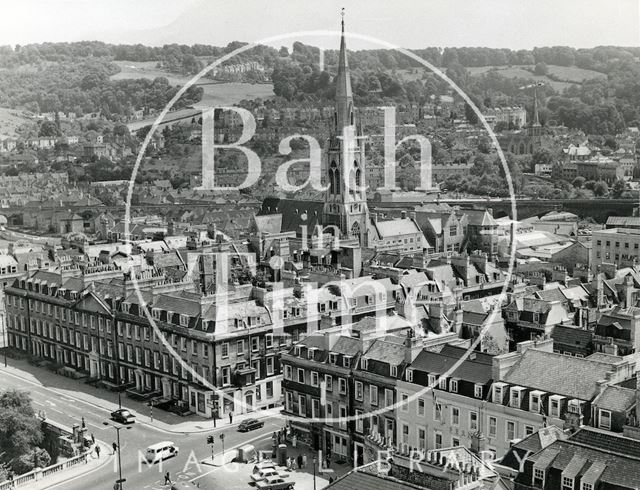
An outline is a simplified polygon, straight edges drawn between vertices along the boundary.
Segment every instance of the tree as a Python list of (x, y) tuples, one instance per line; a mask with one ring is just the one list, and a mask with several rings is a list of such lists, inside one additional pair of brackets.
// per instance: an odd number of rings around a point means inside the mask
[(605, 195), (609, 192), (609, 188), (606, 182), (605, 182), (601, 180), (597, 182), (596, 182), (593, 188), (593, 191), (596, 196), (600, 197)]
[(577, 189), (581, 189), (585, 184), (586, 179), (585, 178), (581, 176), (577, 176), (572, 182), (573, 187)]
[(618, 198), (620, 198), (626, 189), (626, 185), (625, 181), (620, 179), (616, 179), (616, 180), (613, 184), (611, 190), (613, 197)]
[(279, 51), (279, 56), (282, 57), (288, 57), (289, 55), (289, 51), (287, 47), (286, 46), (282, 46)]
[(547, 64), (543, 62), (540, 62), (535, 65), (534, 72), (534, 74), (540, 76), (546, 76), (548, 73), (548, 68)]
[(39, 419), (35, 415), (28, 392), (16, 390), (8, 390), (0, 393), (0, 456), (3, 461), (13, 461), (34, 450), (44, 440)]
[(467, 120), (468, 123), (473, 125), (477, 124), (478, 120), (478, 117), (472, 106), (467, 103), (466, 102), (464, 108), (465, 112), (465, 116)]
[(40, 126), (38, 135), (41, 137), (55, 137), (60, 135), (57, 125), (53, 121), (45, 120)]

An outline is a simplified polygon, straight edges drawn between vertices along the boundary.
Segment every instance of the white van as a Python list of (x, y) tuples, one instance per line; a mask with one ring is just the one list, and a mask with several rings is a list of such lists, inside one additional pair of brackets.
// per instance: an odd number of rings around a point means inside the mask
[(153, 445), (149, 446), (146, 451), (146, 457), (148, 462), (153, 463), (167, 459), (178, 454), (178, 449), (173, 442), (168, 441), (164, 441)]

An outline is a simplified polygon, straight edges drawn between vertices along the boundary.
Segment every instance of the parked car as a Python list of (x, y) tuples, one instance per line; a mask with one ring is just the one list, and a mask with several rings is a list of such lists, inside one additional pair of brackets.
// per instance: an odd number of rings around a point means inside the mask
[(275, 467), (275, 463), (271, 460), (267, 459), (255, 464), (253, 469), (253, 473), (257, 473), (260, 471), (267, 469), (274, 469)]
[(271, 477), (276, 477), (287, 478), (290, 474), (286, 472), (281, 472), (274, 468), (265, 468), (251, 475), (251, 479), (255, 482), (261, 481)]
[(283, 489), (291, 490), (294, 488), (295, 482), (286, 480), (278, 476), (273, 476), (275, 477), (270, 477), (256, 483), (256, 487), (262, 490), (285, 490)]
[(171, 490), (194, 490), (200, 487), (190, 482), (186, 481), (181, 481), (179, 482), (174, 482), (171, 487)]
[(237, 430), (240, 432), (247, 432), (256, 429), (264, 427), (264, 422), (256, 419), (248, 419), (243, 421), (239, 425)]
[(179, 451), (178, 447), (174, 443), (170, 441), (165, 441), (149, 446), (146, 451), (146, 455), (147, 461), (151, 463), (155, 463), (177, 455)]
[(135, 415), (130, 412), (129, 410), (125, 409), (118, 409), (110, 414), (112, 419), (117, 422), (124, 424), (130, 424), (135, 423)]

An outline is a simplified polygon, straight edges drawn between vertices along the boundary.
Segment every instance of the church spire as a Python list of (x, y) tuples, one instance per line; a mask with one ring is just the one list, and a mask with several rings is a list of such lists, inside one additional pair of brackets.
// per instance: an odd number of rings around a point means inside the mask
[(540, 126), (539, 116), (538, 105), (538, 101), (537, 90), (538, 86), (541, 86), (545, 84), (538, 82), (534, 87), (534, 91), (533, 112), (533, 118), (532, 125), (535, 126)]
[(341, 40), (338, 64), (338, 70), (336, 78), (336, 116), (335, 121), (336, 125), (335, 130), (338, 135), (342, 135), (344, 128), (354, 124), (353, 115), (353, 97), (350, 79), (345, 38), (344, 11), (344, 7), (341, 13), (342, 17), (341, 28)]

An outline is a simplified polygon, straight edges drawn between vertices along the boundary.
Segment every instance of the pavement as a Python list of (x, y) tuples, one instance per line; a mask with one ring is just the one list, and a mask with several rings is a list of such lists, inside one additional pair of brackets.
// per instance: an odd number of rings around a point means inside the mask
[(93, 448), (88, 457), (86, 464), (77, 466), (58, 472), (39, 481), (30, 483), (28, 486), (18, 487), (33, 490), (45, 490), (55, 488), (61, 488), (71, 481), (86, 478), (88, 475), (106, 467), (111, 468), (114, 463), (115, 457), (112, 453), (112, 448), (104, 443), (98, 441), (100, 448), (100, 457), (98, 457)]
[[(52, 391), (109, 413), (119, 408), (118, 401), (118, 394), (101, 388), (96, 388), (81, 381), (66, 377), (33, 365), (25, 360), (8, 359), (8, 367), (0, 366), (0, 372), (20, 378), (29, 383), (42, 386)], [(210, 432), (213, 428), (213, 420), (192, 414), (183, 417), (154, 407), (153, 411), (144, 403), (128, 398), (125, 393), (121, 394), (122, 405), (136, 415), (136, 423), (146, 425), (168, 434), (185, 434)], [(280, 415), (281, 407), (244, 414), (233, 415), (232, 424), (227, 417), (216, 420), (216, 429), (234, 427), (244, 420), (250, 418), (263, 419)], [(3, 384), (0, 380), (0, 389)]]
[[(213, 488), (207, 474), (217, 469), (200, 463), (212, 455), (212, 447), (206, 443), (207, 435), (215, 435), (214, 456), (222, 454), (220, 435), (225, 434), (225, 449), (229, 451), (247, 444), (268, 443), (273, 432), (282, 428), (282, 420), (279, 410), (261, 411), (233, 417), (233, 425), (227, 420), (218, 420), (214, 430), (212, 420), (196, 416), (181, 417), (175, 414), (154, 409), (154, 420), (150, 420), (147, 406), (123, 396), (122, 405), (137, 414), (137, 422), (128, 426), (123, 426), (110, 420), (109, 413), (118, 407), (117, 394), (68, 378), (19, 360), (9, 359), (9, 365), (5, 368), (0, 361), (0, 390), (12, 388), (29, 391), (36, 412), (44, 413), (46, 418), (69, 427), (84, 420), (87, 428), (87, 435), (94, 435), (97, 443), (107, 448), (100, 453), (105, 463), (90, 461), (88, 467), (66, 470), (54, 479), (47, 479), (44, 487), (68, 490), (112, 490), (118, 475), (117, 461), (112, 457), (111, 444), (116, 441), (119, 432), (121, 447), (122, 474), (126, 481), (123, 489), (167, 490), (162, 476), (169, 471), (173, 480), (189, 481), (196, 479), (202, 489)], [(155, 465), (149, 466), (143, 461), (147, 446), (164, 440), (173, 441), (180, 449), (178, 456)], [(246, 418), (261, 418), (265, 423), (264, 427), (247, 433), (237, 432), (237, 425)], [(107, 457), (112, 464), (106, 464)]]

